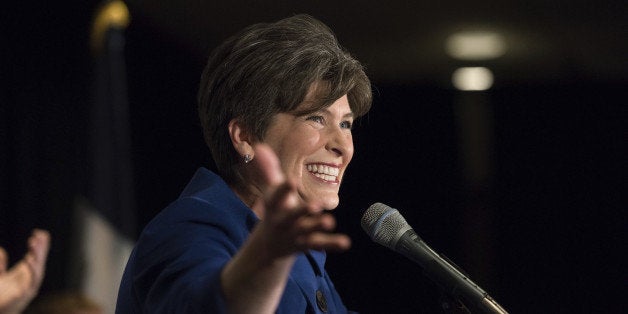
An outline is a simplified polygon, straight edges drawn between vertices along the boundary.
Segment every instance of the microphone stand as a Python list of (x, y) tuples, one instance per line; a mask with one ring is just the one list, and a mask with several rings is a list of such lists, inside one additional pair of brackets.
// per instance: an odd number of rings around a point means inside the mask
[[(440, 301), (441, 308), (447, 313), (456, 314), (470, 314), (472, 313), (462, 300), (462, 299), (453, 294), (446, 291), (444, 286), (440, 286), (442, 295)], [(497, 302), (484, 292), (485, 296), (480, 304), (475, 305), (478, 307), (473, 307), (474, 311), (479, 311), (483, 313), (494, 314), (508, 314), (508, 312), (500, 306)], [(447, 263), (448, 263), (453, 267), (461, 274), (468, 278), (469, 276), (457, 265), (443, 254), (433, 253), (439, 256)], [(481, 290), (477, 285), (476, 288)]]
[(448, 294), (441, 290), (442, 293), (439, 302), (442, 309), (444, 313), (451, 314), (471, 314), (471, 312), (460, 299), (461, 298), (454, 297)]

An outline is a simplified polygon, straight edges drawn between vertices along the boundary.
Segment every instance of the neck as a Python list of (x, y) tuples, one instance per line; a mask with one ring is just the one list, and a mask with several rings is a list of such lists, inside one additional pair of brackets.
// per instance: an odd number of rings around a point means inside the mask
[(260, 190), (255, 187), (231, 186), (231, 188), (244, 204), (250, 208), (256, 215), (261, 221), (264, 217), (264, 212), (263, 206), (254, 206), (256, 202), (262, 198), (261, 196), (262, 194)]

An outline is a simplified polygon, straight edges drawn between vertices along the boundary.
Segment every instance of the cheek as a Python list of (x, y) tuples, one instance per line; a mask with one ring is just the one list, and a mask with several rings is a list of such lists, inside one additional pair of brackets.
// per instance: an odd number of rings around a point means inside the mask
[(303, 153), (306, 154), (310, 154), (314, 152), (319, 149), (321, 145), (321, 140), (320, 142), (321, 137), (319, 133), (317, 132), (310, 132), (311, 134), (303, 139), (302, 143)]
[(310, 127), (306, 127), (299, 129), (295, 130), (292, 137), (288, 143), (287, 149), (292, 151), (294, 155), (298, 158), (304, 158), (313, 153), (317, 151), (321, 146), (321, 134), (316, 130), (314, 130)]
[(311, 130), (295, 130), (292, 134), (287, 137), (285, 141), (282, 142), (281, 148), (279, 153), (280, 161), (285, 173), (291, 173), (297, 177), (301, 176), (301, 172), (303, 168), (303, 163), (306, 158), (320, 149), (320, 134)]

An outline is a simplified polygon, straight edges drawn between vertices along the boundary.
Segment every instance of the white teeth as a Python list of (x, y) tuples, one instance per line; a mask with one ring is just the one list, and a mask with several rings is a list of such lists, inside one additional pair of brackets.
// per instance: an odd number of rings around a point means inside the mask
[(336, 181), (337, 176), (333, 176), (317, 173), (313, 173), (315, 176), (327, 181)]
[(326, 165), (321, 165), (309, 164), (311, 165), (307, 165), (307, 170), (312, 173), (316, 176), (327, 181), (336, 181), (337, 177), (339, 173), (339, 168), (335, 167), (331, 167)]

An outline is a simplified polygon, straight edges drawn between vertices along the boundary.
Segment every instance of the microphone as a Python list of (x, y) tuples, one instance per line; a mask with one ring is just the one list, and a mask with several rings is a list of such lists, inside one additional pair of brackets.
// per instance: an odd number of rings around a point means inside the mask
[(415, 232), (397, 210), (381, 203), (374, 203), (365, 212), (361, 220), (361, 226), (373, 241), (401, 254), (419, 264), (423, 269), (426, 276), (432, 280), (446, 292), (453, 296), (461, 297), (486, 313), (497, 314), (507, 314), (508, 312), (504, 309), (482, 289), (450, 262), (443, 258), (423, 241)]

